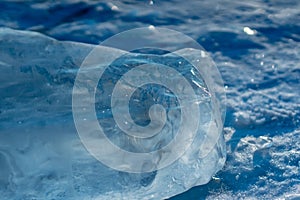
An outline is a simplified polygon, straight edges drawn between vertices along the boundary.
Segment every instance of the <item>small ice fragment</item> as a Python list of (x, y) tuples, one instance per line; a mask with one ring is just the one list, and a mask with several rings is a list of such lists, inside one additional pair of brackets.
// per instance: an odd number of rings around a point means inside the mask
[(151, 30), (155, 30), (155, 27), (153, 25), (149, 25), (148, 29), (149, 28)]
[(244, 27), (243, 31), (247, 34), (249, 35), (253, 35), (256, 34), (256, 31), (248, 27)]
[(118, 11), (119, 10), (118, 6), (114, 5), (115, 4), (110, 3), (111, 10), (114, 11)]

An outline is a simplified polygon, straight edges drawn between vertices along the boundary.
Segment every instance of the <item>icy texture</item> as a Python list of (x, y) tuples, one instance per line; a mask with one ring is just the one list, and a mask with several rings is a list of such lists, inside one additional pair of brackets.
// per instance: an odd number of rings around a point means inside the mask
[[(243, 1), (224, 0), (186, 1), (177, 0), (171, 1), (117, 1), (105, 2), (87, 1), (83, 2), (67, 0), (62, 3), (46, 1), (42, 2), (30, 1), (21, 4), (14, 1), (1, 1), (0, 25), (22, 30), (35, 30), (51, 36), (57, 39), (96, 43), (127, 29), (152, 25), (172, 28), (187, 34), (197, 40), (213, 57), (222, 74), (225, 83), (227, 87), (227, 112), (225, 125), (228, 157), (225, 167), (209, 184), (192, 189), (173, 199), (298, 199), (300, 195), (300, 151), (299, 147), (300, 111), (300, 89), (299, 85), (300, 73), (299, 69), (300, 57), (299, 53), (300, 45), (300, 1), (292, 0), (281, 0), (271, 1), (265, 0)], [(98, 188), (86, 188), (91, 195)], [(5, 76), (12, 81), (11, 76)]]
[[(70, 42), (60, 42), (37, 33), (17, 31), (11, 29), (1, 28), (0, 33), (0, 49), (2, 53), (0, 59), (1, 73), (6, 75), (1, 77), (1, 111), (0, 158), (1, 176), (0, 183), (1, 195), (8, 199), (30, 199), (34, 198), (61, 199), (71, 198), (86, 199), (92, 198), (107, 199), (163, 199), (183, 192), (194, 186), (207, 183), (215, 173), (223, 167), (225, 160), (225, 149), (223, 136), (219, 137), (211, 152), (202, 157), (200, 144), (203, 139), (203, 132), (211, 119), (210, 114), (211, 110), (209, 106), (210, 96), (200, 76), (191, 74), (189, 64), (172, 55), (161, 56), (149, 55), (140, 56), (137, 54), (131, 59), (136, 60), (140, 57), (146, 61), (163, 59), (171, 66), (177, 64), (182, 73), (191, 81), (203, 86), (194, 85), (195, 92), (202, 100), (198, 99), (202, 114), (200, 130), (188, 151), (179, 159), (165, 168), (149, 173), (140, 173), (136, 174), (116, 171), (105, 166), (91, 156), (83, 147), (76, 133), (71, 115), (71, 93), (76, 73), (82, 61), (93, 46)], [(119, 73), (128, 67), (124, 64), (122, 69), (116, 61), (116, 66), (105, 74), (99, 85), (99, 98), (96, 103), (97, 115), (105, 128), (109, 138), (116, 143), (121, 142), (120, 147), (131, 151), (140, 150), (137, 144), (129, 139), (116, 137), (121, 130), (116, 129), (106, 106), (109, 102), (105, 101), (111, 88), (110, 83), (118, 79)], [(155, 137), (156, 143), (152, 140), (140, 146), (154, 150), (166, 142), (170, 142), (173, 138), (163, 138)], [(168, 106), (175, 112), (177, 107), (176, 100), (158, 93), (157, 98), (163, 103), (170, 102)], [(139, 91), (135, 98), (139, 99), (146, 91), (161, 92), (156, 85)], [(145, 105), (152, 102), (147, 98), (142, 101)], [(140, 114), (139, 110), (133, 110), (132, 116)], [(145, 117), (139, 117), (140, 123), (146, 120)], [(171, 120), (176, 124), (177, 119), (171, 116)], [(182, 50), (182, 55), (190, 52)], [(126, 61), (131, 62), (130, 57)], [(144, 107), (140, 105), (140, 109)]]

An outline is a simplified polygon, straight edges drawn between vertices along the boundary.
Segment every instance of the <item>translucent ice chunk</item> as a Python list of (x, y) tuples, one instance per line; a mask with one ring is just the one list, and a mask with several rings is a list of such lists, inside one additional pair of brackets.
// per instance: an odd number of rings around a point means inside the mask
[[(194, 186), (207, 183), (215, 173), (223, 167), (225, 160), (225, 153), (224, 140), (222, 134), (222, 115), (217, 100), (218, 88), (211, 88), (214, 76), (204, 80), (188, 63), (194, 62), (207, 67), (203, 72), (209, 77), (209, 60), (195, 60), (194, 51), (187, 49), (179, 50), (181, 55), (185, 55), (189, 60), (181, 60), (174, 54), (159, 55), (137, 54), (128, 54), (118, 60), (106, 71), (102, 80), (98, 82), (95, 103), (96, 116), (111, 142), (127, 151), (136, 152), (146, 152), (156, 150), (169, 143), (174, 138), (171, 129), (180, 129), (178, 119), (181, 114), (179, 101), (169, 89), (156, 84), (141, 86), (132, 93), (132, 97), (129, 101), (130, 107), (129, 111), (134, 123), (144, 126), (150, 123), (149, 110), (154, 118), (165, 109), (166, 125), (160, 130), (162, 134), (154, 136), (151, 140), (133, 139), (119, 130), (113, 120), (110, 104), (110, 95), (112, 90), (127, 66), (133, 66), (136, 61), (148, 63), (155, 60), (171, 66), (187, 78), (195, 91), (197, 99), (187, 97), (191, 102), (196, 101), (202, 109), (200, 121), (201, 126), (190, 147), (185, 151), (183, 155), (170, 165), (158, 170), (140, 173), (134, 173), (118, 171), (104, 165), (86, 151), (77, 135), (72, 117), (71, 96), (75, 79), (79, 66), (94, 46), (79, 43), (67, 42), (60, 42), (33, 32), (18, 31), (2, 28), (0, 32), (1, 100), (0, 125), (0, 195), (8, 199), (31, 198), (56, 199), (87, 199), (91, 198), (108, 199), (164, 199), (183, 192)], [(119, 54), (121, 50), (106, 48), (107, 52), (103, 57)], [(104, 61), (99, 65), (89, 65), (87, 69), (92, 70), (108, 64)], [(210, 138), (211, 135), (203, 133), (209, 125), (213, 134), (219, 136)], [(144, 163), (144, 168), (151, 167), (151, 163)], [(82, 100), (89, 102), (89, 97), (84, 96)], [(164, 107), (152, 107), (155, 103)], [(81, 82), (88, 88), (88, 82)], [(91, 118), (82, 119), (88, 122)]]

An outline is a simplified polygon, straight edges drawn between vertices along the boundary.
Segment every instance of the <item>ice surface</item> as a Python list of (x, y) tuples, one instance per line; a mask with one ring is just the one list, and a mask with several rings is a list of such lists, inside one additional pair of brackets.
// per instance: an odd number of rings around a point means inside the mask
[[(78, 68), (93, 46), (74, 42), (60, 42), (37, 33), (20, 31), (4, 28), (0, 28), (0, 61), (1, 77), (1, 105), (0, 164), (1, 170), (0, 183), (1, 195), (7, 199), (52, 199), (88, 199), (92, 198), (103, 199), (164, 199), (183, 192), (194, 186), (207, 183), (215, 173), (223, 167), (225, 160), (225, 143), (222, 135), (213, 143), (202, 144), (204, 137), (207, 127), (213, 119), (210, 105), (211, 95), (199, 74), (191, 72), (189, 64), (179, 60), (173, 54), (168, 54), (163, 57), (170, 66), (177, 66), (181, 71), (191, 82), (196, 93), (201, 99), (188, 99), (189, 102), (196, 101), (201, 108), (202, 115), (199, 130), (190, 148), (177, 160), (169, 166), (156, 171), (145, 173), (132, 173), (116, 171), (102, 164), (86, 151), (78, 138), (71, 115), (71, 93)], [(167, 115), (171, 122), (162, 131), (162, 136), (155, 136), (152, 140), (142, 143), (133, 140), (129, 137), (119, 136), (120, 131), (113, 123), (108, 106), (110, 102), (107, 98), (111, 92), (111, 83), (118, 79), (120, 74), (129, 65), (118, 66), (118, 60), (111, 70), (106, 73), (99, 83), (99, 96), (96, 100), (97, 115), (111, 140), (122, 148), (131, 151), (149, 150), (153, 151), (173, 139), (164, 135), (172, 136), (170, 129), (175, 124), (178, 117), (178, 102), (170, 93), (166, 97), (157, 86), (141, 89), (135, 93), (136, 99), (148, 94), (150, 88), (157, 97), (157, 103), (164, 103), (168, 108)], [(133, 54), (133, 58), (128, 58), (122, 62), (140, 59), (145, 61), (158, 60), (163, 56)], [(146, 122), (148, 117), (138, 116), (144, 107), (133, 102), (132, 116), (137, 115), (139, 123)], [(204, 155), (201, 150), (202, 146), (208, 146), (212, 145), (212, 149)], [(188, 50), (181, 50), (181, 53), (192, 58), (193, 54)], [(142, 102), (145, 108), (153, 101), (146, 98)], [(219, 128), (223, 126), (220, 118), (216, 118)], [(111, 49), (113, 53), (119, 50)], [(88, 95), (82, 98), (90, 99)]]
[[(44, 1), (27, 1), (23, 3), (5, 0), (0, 2), (0, 26), (24, 30), (34, 30), (45, 34), (57, 39), (77, 41), (96, 44), (110, 36), (132, 28), (154, 26), (162, 26), (180, 31), (194, 38), (211, 54), (221, 73), (227, 89), (227, 111), (225, 125), (225, 133), (228, 157), (224, 169), (217, 174), (208, 184), (194, 188), (185, 193), (170, 199), (299, 199), (300, 189), (300, 151), (299, 147), (300, 111), (300, 89), (299, 85), (300, 73), (299, 68), (300, 58), (299, 54), (300, 44), (300, 22), (299, 18), (300, 1), (290, 0), (283, 0), (271, 1), (266, 0), (244, 1), (221, 0), (187, 1), (176, 0), (172, 1), (144, 1), (112, 1), (108, 2), (88, 1), (83, 2), (68, 0), (62, 2)], [(75, 188), (82, 190), (82, 198), (98, 192), (100, 181), (94, 186), (86, 186), (83, 181), (94, 180), (92, 172), (79, 183), (81, 168), (77, 167), (73, 174), (77, 176)], [(14, 120), (11, 126), (20, 128), (17, 132), (27, 132), (22, 123), (28, 117), (20, 112), (18, 117), (12, 113), (8, 118), (1, 114), (1, 133), (3, 133), (13, 116)], [(40, 120), (40, 125), (49, 123), (60, 122), (66, 132), (70, 126), (64, 122), (68, 115), (63, 118), (54, 118), (39, 110), (39, 114), (49, 117), (49, 120)], [(91, 171), (98, 169), (92, 165), (86, 164), (78, 159), (77, 162)], [(12, 73), (1, 77), (1, 83), (5, 78), (13, 82)], [(52, 105), (64, 107), (64, 102), (61, 98), (62, 104), (52, 100)], [(20, 138), (19, 145), (28, 142), (27, 138)], [(12, 104), (7, 100), (4, 106), (12, 108)], [(8, 164), (3, 164), (3, 171), (9, 170)], [(1, 180), (8, 180), (9, 176), (1, 175)], [(1, 154), (1, 161), (10, 159)], [(249, 30), (253, 31), (253, 35), (249, 34)], [(30, 112), (30, 116), (34, 116), (34, 112)], [(27, 110), (32, 105), (28, 103)], [(76, 130), (69, 128), (71, 132)]]

